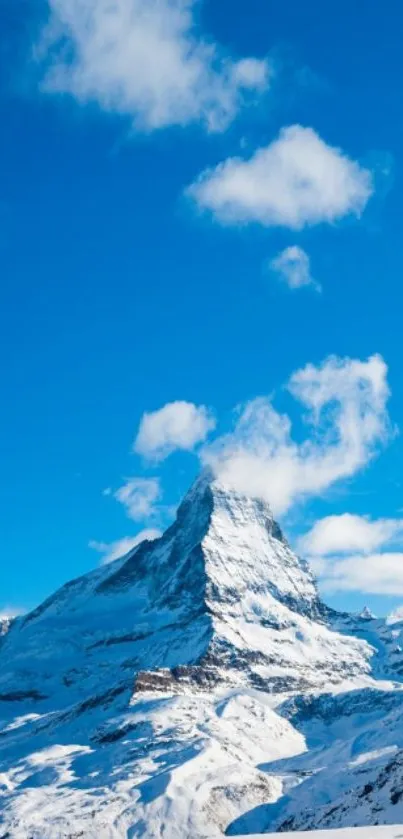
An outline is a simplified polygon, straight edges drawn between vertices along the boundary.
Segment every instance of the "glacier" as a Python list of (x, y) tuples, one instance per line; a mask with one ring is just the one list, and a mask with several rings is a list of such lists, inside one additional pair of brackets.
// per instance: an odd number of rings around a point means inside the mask
[(368, 825), (396, 825), (403, 820), (403, 622), (397, 614), (392, 621), (374, 617), (367, 609), (360, 615), (337, 614), (322, 602), (308, 564), (292, 551), (265, 501), (240, 495), (203, 472), (184, 498), (174, 523), (159, 540), (141, 543), (124, 557), (68, 583), (29, 614), (1, 624), (0, 637), (0, 836), (21, 839), (63, 839), (68, 837), (196, 839), (275, 832), (353, 828)]

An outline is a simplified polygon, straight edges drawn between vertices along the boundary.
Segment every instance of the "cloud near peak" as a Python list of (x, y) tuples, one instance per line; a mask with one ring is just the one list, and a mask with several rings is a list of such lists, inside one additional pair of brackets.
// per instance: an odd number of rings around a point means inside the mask
[(133, 477), (127, 479), (123, 485), (111, 494), (125, 509), (127, 516), (134, 521), (138, 521), (155, 517), (156, 515), (155, 505), (160, 500), (161, 494), (160, 482), (158, 478), (154, 478)]
[(386, 405), (389, 395), (386, 364), (380, 356), (374, 355), (366, 361), (330, 357), (318, 366), (310, 364), (294, 373), (289, 380), (287, 388), (306, 410), (305, 420), (311, 430), (305, 440), (299, 444), (293, 440), (291, 422), (288, 416), (279, 414), (273, 406), (270, 398), (262, 397), (253, 400), (244, 407), (236, 423), (234, 430), (203, 449), (202, 458), (224, 483), (241, 492), (266, 498), (276, 515), (286, 513), (293, 504), (306, 498), (322, 494), (339, 480), (351, 477), (367, 464), (382, 443), (386, 442), (391, 433)]
[(184, 401), (178, 401), (167, 404), (157, 411), (144, 414), (141, 420), (139, 430), (133, 445), (134, 452), (151, 459), (162, 460), (175, 450), (192, 451), (197, 444), (204, 442), (210, 432), (215, 428), (216, 422), (212, 413), (204, 405), (200, 406)]
[[(244, 494), (264, 498), (269, 502), (275, 515), (284, 514), (296, 503), (325, 493), (336, 482), (353, 476), (364, 467), (393, 434), (387, 409), (389, 394), (386, 364), (380, 355), (373, 355), (365, 361), (331, 356), (318, 365), (309, 364), (293, 373), (287, 384), (287, 389), (303, 408), (307, 434), (302, 443), (293, 440), (291, 418), (276, 411), (271, 397), (257, 397), (242, 407), (231, 431), (208, 442), (207, 437), (215, 429), (216, 420), (206, 407), (180, 401), (169, 403), (159, 410), (144, 414), (133, 447), (135, 452), (151, 459), (162, 460), (175, 450), (192, 451), (197, 447), (197, 454), (204, 466), (208, 465), (222, 483)], [(158, 479), (131, 479), (113, 495), (126, 507), (131, 518), (148, 518), (159, 495)], [(377, 547), (373, 539), (369, 547)]]
[(160, 530), (153, 528), (148, 528), (141, 531), (136, 535), (132, 537), (125, 537), (110, 543), (101, 542), (94, 540), (89, 541), (89, 547), (102, 555), (102, 565), (108, 564), (126, 555), (145, 540), (154, 541), (162, 535)]
[(350, 214), (360, 216), (373, 191), (372, 174), (346, 155), (338, 148), (328, 145), (313, 129), (299, 125), (292, 125), (282, 129), (278, 137), (266, 146), (259, 148), (248, 158), (229, 158), (213, 168), (205, 170), (186, 192), (201, 209), (210, 211), (217, 221), (226, 224), (258, 223), (266, 227), (279, 226), (299, 230), (306, 226), (323, 222), (332, 223)]
[[(275, 516), (285, 514), (296, 504), (324, 493), (337, 482), (355, 476), (394, 435), (387, 409), (389, 394), (386, 365), (381, 355), (372, 355), (366, 360), (330, 356), (318, 365), (308, 364), (291, 375), (286, 387), (304, 410), (303, 418), (307, 430), (305, 439), (295, 441), (290, 417), (277, 411), (270, 396), (254, 398), (238, 410), (232, 430), (206, 443), (207, 436), (215, 429), (216, 420), (205, 407), (179, 401), (167, 404), (157, 411), (143, 415), (134, 445), (135, 452), (160, 461), (175, 450), (195, 451), (203, 466), (208, 466), (223, 485), (242, 494), (267, 499)], [(386, 593), (403, 593), (403, 574), (399, 569), (403, 554), (390, 551), (392, 545), (400, 549), (399, 540), (403, 534), (403, 520), (395, 519), (372, 520), (368, 517), (345, 514), (341, 516), (330, 516), (317, 522), (311, 530), (299, 539), (298, 549), (312, 560), (325, 591), (357, 590)], [(129, 478), (117, 491), (107, 491), (125, 507), (128, 516), (135, 520), (158, 521), (161, 510), (155, 510), (161, 494), (159, 478)], [(92, 543), (93, 547), (104, 554), (104, 561), (110, 561), (135, 546), (139, 537), (129, 537), (120, 542), (109, 544)], [(147, 539), (160, 534), (152, 528), (141, 535)]]

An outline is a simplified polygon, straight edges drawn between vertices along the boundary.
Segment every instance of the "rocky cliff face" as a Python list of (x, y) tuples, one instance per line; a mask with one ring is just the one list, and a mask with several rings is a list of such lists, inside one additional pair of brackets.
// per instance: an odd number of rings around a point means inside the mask
[[(333, 721), (340, 713), (344, 720), (360, 713), (361, 702), (370, 703), (364, 689), (374, 686), (376, 673), (388, 676), (390, 632), (385, 623), (374, 625), (371, 616), (356, 618), (334, 615), (322, 604), (308, 566), (292, 552), (265, 502), (233, 493), (204, 474), (194, 485), (179, 508), (176, 521), (157, 542), (143, 542), (127, 556), (66, 585), (26, 617), (15, 620), (0, 640), (0, 794), (3, 798), (0, 821), (7, 836), (43, 839), (77, 835), (111, 837), (210, 837), (237, 830), (238, 821), (257, 811), (265, 816), (262, 823), (251, 815), (253, 829), (260, 829), (275, 818), (266, 806), (281, 800), (289, 785), (290, 773), (262, 768), (309, 752), (305, 725), (322, 726), (326, 707)], [(391, 698), (386, 713), (394, 714), (400, 702), (399, 688), (382, 682), (382, 695)], [(323, 694), (346, 696), (345, 704), (332, 704)], [(283, 824), (296, 816), (293, 810), (284, 814)]]

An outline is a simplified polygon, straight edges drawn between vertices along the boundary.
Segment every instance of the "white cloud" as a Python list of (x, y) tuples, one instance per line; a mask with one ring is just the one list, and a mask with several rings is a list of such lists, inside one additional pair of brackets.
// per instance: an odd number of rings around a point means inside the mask
[(341, 515), (335, 515), (324, 518), (316, 522), (312, 529), (298, 540), (298, 551), (316, 557), (355, 552), (370, 554), (399, 537), (403, 537), (403, 520), (397, 519), (387, 519), (371, 520), (367, 517), (345, 513)]
[(312, 278), (311, 271), (310, 260), (309, 256), (303, 249), (295, 245), (286, 248), (273, 259), (269, 264), (269, 268), (282, 281), (291, 289), (295, 289), (310, 286), (320, 291), (322, 287)]
[(138, 129), (151, 130), (173, 125), (183, 126), (196, 122), (203, 123), (208, 131), (222, 131), (232, 121), (243, 102), (267, 89), (269, 78), (268, 62), (251, 57), (237, 61), (224, 54), (216, 43), (203, 39), (197, 31), (195, 12), (199, 4), (196, 0), (48, 0), (50, 17), (38, 48), (38, 54), (46, 69), (43, 86), (48, 92), (72, 94), (81, 103), (96, 103), (105, 110), (128, 116)]
[(162, 532), (157, 529), (150, 528), (143, 530), (133, 537), (125, 537), (111, 543), (100, 542), (95, 540), (89, 541), (89, 547), (103, 555), (102, 560), (102, 564), (108, 564), (113, 561), (124, 556), (145, 540), (152, 541), (160, 537)]
[(149, 518), (155, 515), (154, 506), (161, 496), (161, 492), (159, 479), (155, 478), (129, 478), (120, 488), (113, 493), (113, 497), (124, 506), (128, 517), (136, 521)]
[(201, 208), (209, 210), (221, 223), (232, 224), (255, 222), (265, 226), (282, 226), (297, 230), (305, 226), (325, 222), (332, 223), (349, 214), (360, 215), (373, 191), (371, 174), (345, 155), (340, 149), (327, 145), (313, 129), (294, 125), (282, 129), (278, 138), (265, 147), (257, 149), (249, 159), (229, 158), (214, 168), (204, 171), (196, 182), (188, 188), (187, 192)]
[(403, 535), (403, 519), (384, 519), (372, 520), (367, 517), (347, 514), (337, 516), (330, 516), (318, 521), (310, 531), (299, 539), (297, 546), (299, 551), (307, 556), (313, 571), (319, 577), (321, 589), (325, 592), (331, 594), (344, 591), (358, 591), (377, 594), (394, 595), (403, 594), (403, 554), (399, 551), (392, 552), (385, 550), (386, 546), (400, 543)]
[(338, 592), (352, 591), (397, 596), (403, 595), (403, 553), (386, 553), (376, 553), (364, 556), (353, 556), (331, 560), (326, 560), (320, 583), (322, 591), (331, 594)]
[(265, 89), (268, 83), (268, 66), (266, 61), (253, 58), (246, 58), (238, 61), (232, 65), (231, 70), (232, 81), (237, 87), (259, 91)]
[(390, 625), (403, 621), (403, 604), (395, 609), (387, 616), (386, 622), (389, 626)]
[(213, 416), (205, 406), (199, 406), (183, 401), (179, 401), (167, 404), (161, 409), (151, 413), (145, 413), (142, 418), (137, 436), (134, 443), (134, 451), (146, 457), (161, 460), (177, 449), (188, 451), (193, 450), (197, 444), (203, 442), (209, 433), (215, 428), (216, 422)]
[(275, 514), (285, 513), (297, 500), (323, 493), (335, 482), (352, 476), (370, 460), (380, 444), (386, 441), (391, 433), (386, 406), (389, 393), (386, 378), (388, 369), (381, 356), (375, 355), (364, 361), (331, 357), (318, 367), (310, 364), (293, 374), (287, 388), (307, 410), (304, 420), (310, 424), (312, 431), (304, 442), (298, 443), (292, 439), (290, 418), (276, 412), (269, 398), (259, 398), (248, 403), (242, 412), (232, 433), (205, 447), (202, 453), (203, 460), (212, 467), (219, 479), (241, 492), (267, 498)]
[(23, 615), (27, 610), (17, 607), (13, 606), (6, 606), (4, 607), (0, 607), (0, 621), (8, 621), (16, 617)]

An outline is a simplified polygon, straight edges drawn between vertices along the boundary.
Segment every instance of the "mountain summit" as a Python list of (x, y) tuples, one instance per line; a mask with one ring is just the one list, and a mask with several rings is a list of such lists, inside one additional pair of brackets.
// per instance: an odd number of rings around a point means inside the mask
[(0, 696), (17, 687), (22, 694), (34, 691), (48, 698), (64, 689), (64, 701), (70, 703), (74, 695), (81, 697), (104, 683), (107, 670), (112, 682), (121, 674), (133, 679), (140, 670), (155, 671), (187, 667), (187, 678), (198, 683), (247, 682), (267, 690), (288, 689), (339, 681), (355, 673), (368, 671), (369, 649), (356, 639), (339, 636), (326, 625), (326, 613), (307, 563), (292, 552), (266, 502), (227, 490), (204, 473), (193, 486), (178, 509), (176, 521), (159, 540), (141, 543), (125, 557), (67, 584), (26, 617), (16, 621), (4, 642), (3, 657), (13, 650), (13, 671), (1, 669)]
[[(0, 825), (14, 837), (43, 839), (82, 835), (89, 837), (217, 837), (251, 808), (281, 798), (283, 782), (279, 776), (265, 773), (258, 765), (306, 752), (307, 742), (296, 721), (303, 714), (314, 714), (306, 697), (374, 688), (374, 660), (386, 672), (390, 638), (383, 637), (378, 622), (334, 614), (322, 603), (307, 563), (292, 552), (266, 502), (232, 492), (205, 473), (195, 483), (179, 507), (175, 522), (158, 541), (141, 543), (126, 556), (62, 587), (29, 615), (15, 619), (0, 640), (0, 792), (4, 798)], [(283, 702), (285, 713), (274, 710)]]

